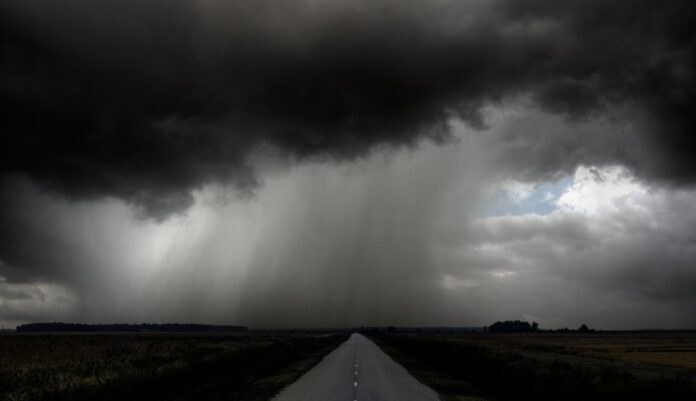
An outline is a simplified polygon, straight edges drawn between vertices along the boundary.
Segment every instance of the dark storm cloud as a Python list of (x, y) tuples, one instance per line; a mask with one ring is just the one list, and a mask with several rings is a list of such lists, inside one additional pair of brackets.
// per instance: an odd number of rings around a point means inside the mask
[(407, 146), (422, 138), (447, 139), (449, 118), (460, 117), (476, 128), (484, 127), (480, 107), (510, 95), (529, 93), (543, 109), (579, 120), (603, 111), (608, 104), (628, 104), (646, 112), (646, 128), (636, 132), (634, 141), (653, 150), (637, 159), (608, 148), (602, 157), (628, 165), (644, 177), (688, 183), (696, 178), (693, 106), (694, 102), (695, 8), (689, 1), (557, 1), (431, 2), (409, 1), (348, 2), (264, 1), (44, 1), (6, 0), (0, 6), (0, 100), (4, 113), (0, 172), (26, 174), (45, 187), (74, 198), (117, 197), (139, 206), (152, 216), (165, 217), (192, 204), (191, 190), (212, 182), (229, 183), (243, 189), (257, 184), (247, 157), (262, 144), (270, 144), (291, 157), (352, 159), (378, 146)]
[(561, 1), (533, 0), (518, 2), (506, 2), (504, 7), (508, 13), (522, 20), (550, 21), (557, 27), (554, 50), (540, 60), (548, 74), (556, 77), (538, 93), (537, 99), (548, 111), (569, 113), (576, 116), (600, 109), (607, 103), (629, 103), (648, 115), (638, 122), (643, 132), (631, 141), (640, 142), (639, 147), (651, 149), (649, 153), (642, 151), (638, 157), (622, 157), (610, 154), (618, 149), (609, 149), (609, 157), (614, 157), (614, 162), (626, 164), (641, 176), (676, 183), (693, 182), (696, 171), (696, 163), (691, 155), (696, 149), (696, 141), (693, 137), (696, 122), (691, 111), (696, 103), (694, 80), (696, 49), (696, 29), (693, 24), (696, 8), (692, 3), (685, 1), (656, 2), (652, 1)]
[(70, 221), (56, 222), (52, 219), (62, 214), (60, 208), (50, 207), (47, 196), (32, 190), (26, 180), (2, 180), (0, 187), (0, 263), (0, 276), (12, 282), (28, 282), (34, 280), (56, 279), (64, 280), (76, 274), (76, 261), (80, 254), (78, 247), (74, 244), (70, 245), (70, 240), (75, 238), (74, 233), (65, 223), (70, 224)]

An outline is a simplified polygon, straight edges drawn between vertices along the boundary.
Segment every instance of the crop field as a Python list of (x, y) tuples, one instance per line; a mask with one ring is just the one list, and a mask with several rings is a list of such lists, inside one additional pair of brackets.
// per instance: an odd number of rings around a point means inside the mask
[(347, 337), (340, 335), (245, 335), (195, 334), (9, 334), (0, 336), (0, 400), (5, 401), (46, 400), (243, 400), (255, 401), (267, 400), (310, 368)]
[(460, 339), (465, 341), (502, 346), (515, 349), (540, 351), (617, 361), (629, 366), (651, 369), (656, 368), (649, 365), (658, 365), (663, 367), (682, 368), (696, 372), (696, 334), (690, 334), (668, 333), (664, 334), (654, 333), (616, 334), (609, 334), (577, 335), (569, 335), (537, 334), (530, 336), (490, 336), (479, 339)]
[(373, 336), (374, 340), (387, 352), (423, 381), (431, 386), (448, 400), (696, 400), (696, 333), (620, 333), (566, 334), (536, 333), (524, 335), (499, 334), (457, 335), (413, 335), (399, 334)]

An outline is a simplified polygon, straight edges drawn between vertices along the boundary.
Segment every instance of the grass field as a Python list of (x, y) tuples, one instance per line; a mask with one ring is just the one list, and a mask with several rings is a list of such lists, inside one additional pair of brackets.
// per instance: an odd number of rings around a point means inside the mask
[(696, 400), (696, 335), (673, 333), (596, 333), (590, 335), (537, 333), (528, 335), (391, 335), (373, 336), (374, 340), (387, 352), (420, 379), (431, 386), (448, 400)]
[(0, 400), (5, 401), (50, 400), (241, 400), (257, 401), (267, 400), (310, 368), (347, 337), (340, 335), (309, 336), (303, 335), (111, 334), (95, 334), (11, 335), (0, 335)]
[(636, 367), (650, 368), (650, 365), (659, 365), (664, 367), (679, 368), (696, 371), (696, 334), (690, 333), (630, 333), (604, 333), (589, 335), (558, 335), (541, 333), (530, 336), (494, 336), (468, 339), (464, 338), (460, 340), (478, 343), (489, 343), (510, 348), (524, 350), (533, 350), (617, 361)]

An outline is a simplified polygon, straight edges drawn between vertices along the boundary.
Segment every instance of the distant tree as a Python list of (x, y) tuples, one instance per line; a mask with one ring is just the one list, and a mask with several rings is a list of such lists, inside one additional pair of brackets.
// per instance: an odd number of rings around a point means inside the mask
[(509, 321), (501, 322), (499, 321), (489, 326), (488, 330), (491, 332), (509, 333), (524, 332), (530, 332), (532, 327), (528, 322), (516, 320), (514, 321)]
[(396, 330), (394, 326), (389, 326), (387, 330), (388, 333), (392, 333), (396, 332)]
[(245, 332), (249, 329), (243, 326), (221, 326), (197, 324), (181, 324), (177, 323), (155, 324), (88, 324), (53, 322), (48, 323), (31, 323), (18, 326), (16, 332)]
[(584, 333), (589, 331), (589, 329), (587, 325), (586, 324), (582, 324), (578, 329), (578, 332), (582, 332)]
[(537, 322), (533, 322), (531, 327), (531, 331), (535, 332), (536, 331), (538, 330), (538, 324)]

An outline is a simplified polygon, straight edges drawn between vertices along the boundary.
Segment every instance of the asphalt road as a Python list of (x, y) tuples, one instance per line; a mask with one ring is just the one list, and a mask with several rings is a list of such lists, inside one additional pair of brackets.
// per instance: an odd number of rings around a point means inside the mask
[(349, 339), (328, 355), (317, 365), (275, 397), (273, 401), (439, 401), (438, 396), (433, 390), (420, 383), (400, 365), (394, 361), (375, 344), (360, 334), (353, 334)]

